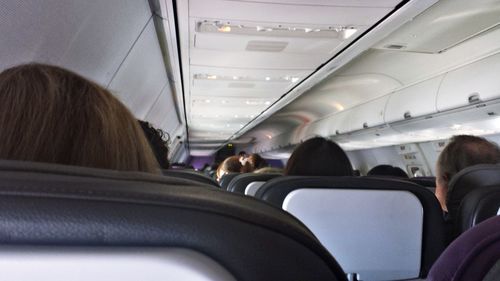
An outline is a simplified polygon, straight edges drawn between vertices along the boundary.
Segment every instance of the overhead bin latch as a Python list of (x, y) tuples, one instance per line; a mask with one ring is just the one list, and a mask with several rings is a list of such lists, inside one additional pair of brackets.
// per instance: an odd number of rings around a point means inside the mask
[(406, 111), (404, 114), (404, 119), (410, 119), (412, 117), (410, 111)]
[(468, 103), (471, 104), (477, 103), (481, 101), (480, 98), (479, 93), (476, 92), (469, 95), (468, 99)]

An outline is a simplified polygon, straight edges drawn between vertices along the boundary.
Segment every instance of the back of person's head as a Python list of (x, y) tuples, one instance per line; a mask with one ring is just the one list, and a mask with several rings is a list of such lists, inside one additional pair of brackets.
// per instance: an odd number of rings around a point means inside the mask
[(216, 175), (218, 182), (222, 177), (222, 176), (228, 173), (240, 173), (242, 169), (242, 166), (239, 160), (239, 156), (231, 156), (227, 158), (226, 158), (219, 166), (217, 170)]
[(404, 178), (408, 178), (408, 176), (406, 172), (400, 168), (389, 165), (379, 165), (374, 167), (366, 174), (369, 176), (386, 176)]
[(438, 159), (436, 167), (436, 195), (440, 202), (443, 209), (446, 210), (446, 198), (448, 190), (448, 184), (452, 177), (464, 168), (479, 164), (497, 164), (500, 160), (500, 150), (497, 144), (491, 142), (481, 137), (466, 135), (453, 136), (441, 153)]
[[(267, 163), (264, 158), (263, 158), (258, 154), (252, 154), (247, 157), (244, 160), (242, 164), (242, 172), (246, 173), (247, 172), (252, 172), (256, 170), (257, 169), (263, 168), (267, 166)], [(242, 162), (241, 159), (240, 157), (240, 162)]]
[(353, 171), (352, 166), (346, 154), (341, 147), (332, 141), (320, 137), (316, 137), (308, 140), (299, 145), (292, 154), (285, 168), (284, 175), (317, 176), (353, 176)]
[(151, 147), (159, 164), (162, 169), (169, 169), (168, 152), (169, 154), (168, 145), (169, 138), (168, 134), (160, 129), (154, 128), (149, 122), (138, 120)]
[(120, 170), (141, 171), (159, 173), (159, 167), (143, 133), (136, 120), (123, 104), (116, 99), (111, 93), (98, 85), (74, 73), (59, 67), (40, 64), (27, 64), (4, 70), (0, 75), (0, 135), (2, 139), (0, 146), (0, 159), (42, 162)]

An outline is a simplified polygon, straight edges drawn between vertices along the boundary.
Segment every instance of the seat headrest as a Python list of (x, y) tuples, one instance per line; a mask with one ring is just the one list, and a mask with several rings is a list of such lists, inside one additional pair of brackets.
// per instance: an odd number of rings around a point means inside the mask
[(285, 176), (268, 180), (257, 192), (255, 197), (262, 199), (278, 207), (282, 206), (284, 201), (288, 194), (295, 190), (300, 189), (314, 188), (319, 189), (347, 189), (351, 190), (355, 189), (366, 190), (389, 190), (408, 191), (415, 195), (420, 201), (424, 210), (423, 256), (422, 261), (421, 276), (425, 276), (433, 263), (445, 248), (445, 243), (446, 239), (444, 226), (443, 215), (439, 203), (434, 194), (424, 187), (417, 185), (406, 180), (382, 178), (362, 177), (335, 177), (303, 176)]
[(281, 176), (281, 174), (266, 174), (246, 173), (242, 173), (244, 174), (237, 175), (229, 184), (226, 190), (237, 193), (244, 194), (245, 190), (245, 189), (251, 182), (260, 181), (267, 181), (274, 178)]
[(0, 245), (105, 246), (171, 247), (184, 248), (202, 253), (218, 262), (239, 280), (345, 280), (342, 270), (335, 261), (305, 226), (287, 213), (253, 199), (210, 188), (188, 180), (136, 172), (125, 172), (39, 163), (1, 160), (0, 168)]
[(485, 188), (486, 189), (496, 189), (500, 188), (500, 165), (488, 164), (481, 164), (466, 168), (456, 174), (450, 181), (448, 185), (447, 202), (448, 211), (451, 218), (457, 220), (458, 210), (464, 198), (472, 191)]
[(239, 173), (230, 173), (223, 175), (220, 180), (220, 186), (223, 190), (227, 190), (227, 188), (230, 183), (233, 179), (239, 175), (241, 174)]

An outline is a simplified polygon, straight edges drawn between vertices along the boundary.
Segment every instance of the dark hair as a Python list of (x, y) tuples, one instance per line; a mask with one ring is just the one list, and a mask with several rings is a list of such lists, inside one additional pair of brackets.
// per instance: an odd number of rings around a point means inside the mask
[(480, 137), (468, 135), (458, 135), (453, 137), (441, 153), (437, 162), (437, 177), (445, 178), (448, 182), (457, 173), (467, 167), (479, 164), (497, 164), (500, 160), (500, 150), (497, 144)]
[(341, 147), (334, 142), (320, 137), (316, 137), (308, 140), (299, 145), (292, 154), (285, 168), (284, 175), (322, 176), (353, 176), (353, 171), (352, 166), (346, 154)]
[(0, 159), (44, 162), (119, 170), (139, 171), (159, 173), (158, 164), (145, 137), (136, 120), (126, 107), (106, 89), (74, 73), (59, 67), (40, 64), (27, 64), (7, 69), (0, 73), (0, 135), (2, 139), (0, 145)]
[(400, 168), (389, 165), (379, 165), (374, 167), (366, 174), (369, 176), (388, 176), (404, 178), (408, 178), (408, 176), (406, 172)]
[(138, 120), (138, 121), (141, 126), (148, 141), (159, 164), (162, 169), (169, 169), (168, 152), (169, 154), (168, 146), (168, 142), (170, 138), (168, 134), (160, 129), (154, 128), (149, 122)]
[(267, 163), (264, 158), (263, 158), (258, 154), (252, 154), (246, 158), (246, 162), (244, 166), (243, 164), (242, 171), (242, 172), (246, 173), (247, 172), (253, 172), (254, 170), (262, 168), (267, 167)]

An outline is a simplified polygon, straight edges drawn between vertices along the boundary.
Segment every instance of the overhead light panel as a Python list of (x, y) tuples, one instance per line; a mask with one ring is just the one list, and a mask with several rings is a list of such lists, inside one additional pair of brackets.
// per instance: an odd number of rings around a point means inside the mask
[(259, 25), (244, 23), (246, 24), (240, 24), (228, 22), (204, 20), (196, 22), (196, 32), (203, 33), (219, 33), (243, 35), (254, 36), (290, 37), (317, 38), (334, 38), (344, 40), (348, 39), (357, 32), (358, 28), (354, 26), (329, 25), (325, 26), (311, 26), (289, 25), (278, 24), (274, 25)]

